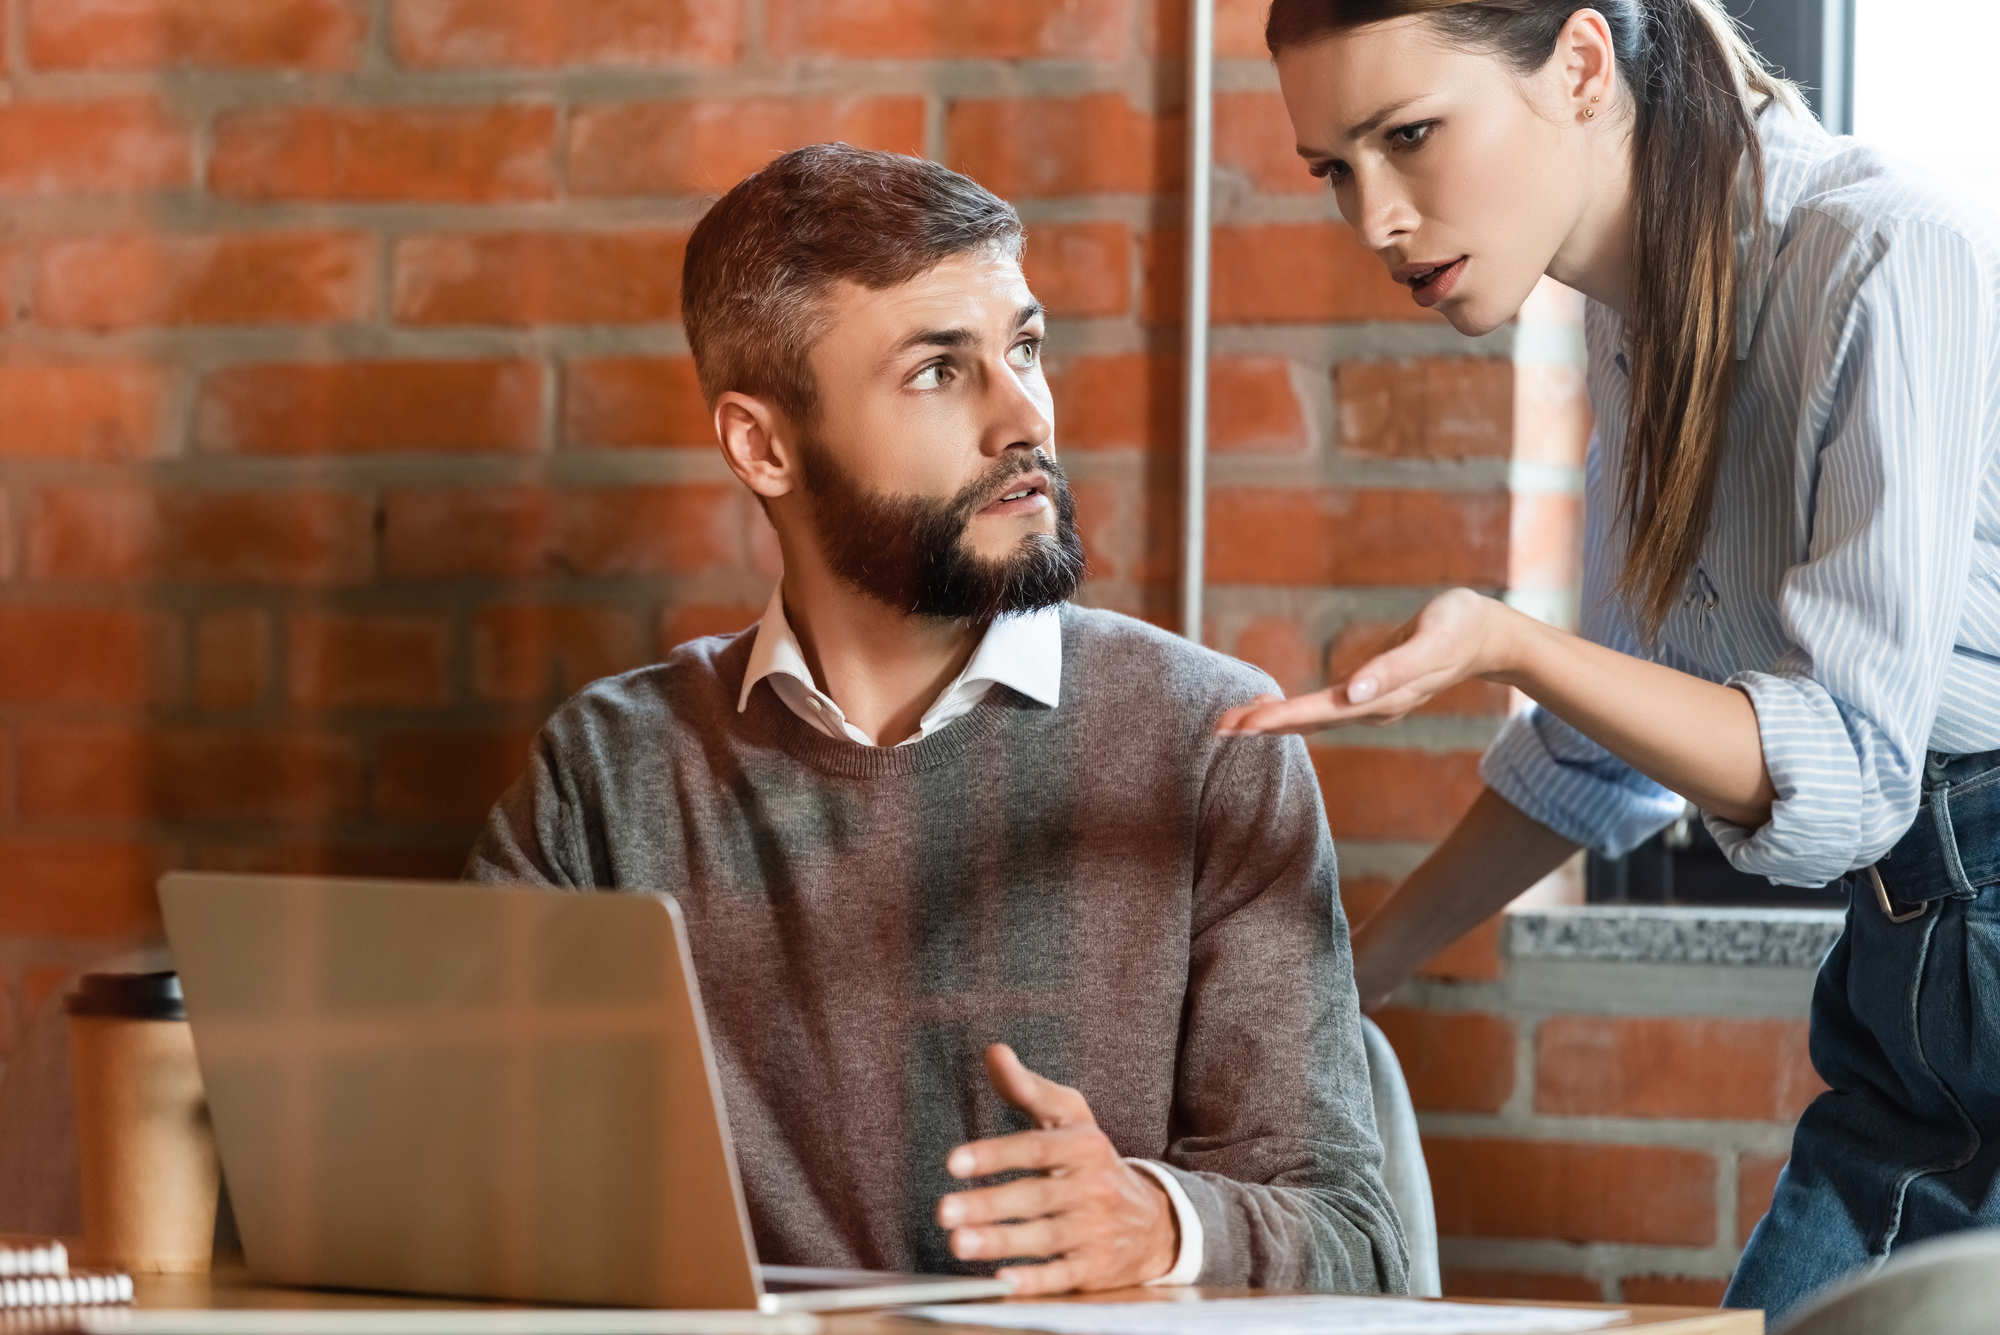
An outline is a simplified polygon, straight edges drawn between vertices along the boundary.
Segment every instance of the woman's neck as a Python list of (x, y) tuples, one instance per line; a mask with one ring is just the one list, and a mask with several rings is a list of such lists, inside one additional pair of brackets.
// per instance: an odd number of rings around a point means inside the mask
[(1597, 135), (1585, 171), (1583, 204), (1574, 227), (1547, 267), (1548, 276), (1626, 317), (1632, 280), (1631, 249), (1635, 195), (1632, 180), (1632, 151), (1630, 135)]

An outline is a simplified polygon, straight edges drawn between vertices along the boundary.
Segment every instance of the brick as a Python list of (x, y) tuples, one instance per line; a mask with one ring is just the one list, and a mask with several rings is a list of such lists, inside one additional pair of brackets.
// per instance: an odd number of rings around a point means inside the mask
[(0, 880), (0, 934), (81, 937), (157, 934), (160, 922), (154, 885), (163, 867), (159, 855), (145, 844), (103, 839), (60, 839), (0, 837), (0, 862), (8, 871)]
[(1747, 1243), (1756, 1225), (1769, 1210), (1780, 1174), (1788, 1161), (1788, 1154), (1767, 1154), (1743, 1153), (1738, 1156), (1737, 1190), (1736, 1245), (1740, 1247)]
[[(1354, 618), (1344, 624), (1327, 649), (1326, 680), (1330, 683), (1343, 681), (1371, 658), (1391, 647), (1403, 623)], [(1437, 715), (1479, 717), (1504, 716), (1509, 710), (1509, 688), (1475, 678), (1450, 687), (1412, 712), (1418, 715)]]
[(1584, 521), (1582, 496), (1516, 490), (1512, 499), (1508, 588), (1518, 591), (1574, 591), (1581, 586)]
[(1715, 1243), (1715, 1159), (1705, 1152), (1662, 1146), (1475, 1138), (1424, 1137), (1423, 1146), (1432, 1180), (1439, 1233), (1451, 1237), (1479, 1237), (1706, 1247)]
[(1503, 1017), (1477, 1012), (1439, 1012), (1387, 1006), (1373, 1015), (1397, 1053), (1415, 1107), (1423, 1111), (1497, 1113), (1514, 1091), (1516, 1071), (1515, 1025)]
[(1296, 150), (1296, 136), (1280, 94), (1273, 92), (1225, 92), (1216, 95), (1214, 113), (1214, 149), (1217, 166), (1240, 173), (1256, 191), (1275, 194), (1309, 194), (1329, 192), (1328, 182), (1312, 176)]
[(564, 367), (562, 410), (562, 443), (572, 447), (684, 447), (715, 448), (717, 441), (711, 416), (700, 389), (692, 356), (632, 356), (575, 359)]
[(1514, 366), (1514, 458), (1527, 462), (1582, 468), (1594, 420), (1581, 367), (1518, 362)]
[(1336, 366), (1335, 379), (1340, 440), (1342, 449), (1368, 457), (1433, 460), (1509, 457), (1512, 447), (1514, 368), (1504, 358), (1418, 358), (1399, 361), (1345, 361)]
[(1179, 371), (1179, 359), (1140, 353), (1082, 355), (1070, 358), (1050, 380), (1055, 405), (1057, 440), (1064, 450), (1146, 449), (1172, 450), (1178, 442), (1183, 391)]
[(385, 496), (383, 510), (383, 573), (390, 578), (427, 580), (484, 577), (506, 579), (529, 578), (550, 574), (555, 512), (551, 494), (534, 486), (466, 490), (394, 491)]
[(1288, 696), (1314, 689), (1317, 672), (1316, 652), (1306, 642), (1296, 619), (1289, 617), (1260, 617), (1252, 620), (1238, 631), (1233, 650), (1234, 656), (1259, 668), (1271, 676)]
[(1282, 357), (1218, 357), (1211, 360), (1209, 376), (1209, 445), (1217, 453), (1301, 454), (1311, 447), (1303, 409), (1292, 382), (1290, 363)]
[[(1263, 39), (1264, 23), (1270, 7), (1269, 0), (1216, 0), (1214, 7), (1214, 32), (1217, 57), (1224, 59), (1253, 59), (1266, 62), (1269, 58)], [(1184, 0), (1153, 0), (1146, 31), (1146, 54), (1179, 58), (1186, 54), (1189, 18)]]
[(1052, 315), (1069, 317), (1125, 315), (1131, 306), (1131, 230), (1118, 221), (1062, 224), (1038, 224), (1029, 230), (1024, 270), (1031, 289)]
[(27, 568), (30, 578), (65, 581), (123, 581), (163, 577), (201, 582), (310, 587), (357, 584), (370, 578), (373, 507), (364, 496), (312, 491), (247, 492), (155, 491), (138, 488), (52, 488), (37, 494), (29, 520)]
[(423, 326), (454, 325), (631, 324), (669, 321), (678, 317), (680, 280), (686, 242), (685, 232), (648, 230), (628, 232), (517, 232), (421, 235), (403, 238), (395, 245), (393, 311), (398, 323)]
[(1603, 1283), (1588, 1276), (1516, 1271), (1448, 1269), (1442, 1272), (1442, 1289), (1445, 1297), (1519, 1299), (1597, 1303), (1604, 1301)]
[(1671, 1017), (1624, 1018), (1564, 1014), (1543, 1021), (1536, 1034), (1536, 1111), (1554, 1115), (1792, 1121), (1824, 1087), (1810, 1065), (1804, 1021)]
[(1638, 1275), (1624, 1277), (1620, 1282), (1620, 1302), (1638, 1304), (1690, 1307), (1720, 1307), (1728, 1282), (1725, 1278), (1672, 1275)]
[(375, 273), (373, 240), (361, 232), (318, 232), (195, 237), (130, 236), (60, 242), (46, 248), (39, 257), (34, 282), (34, 313), (38, 322), (51, 327), (111, 330), (148, 326), (306, 324), (361, 320), (371, 316)]
[(476, 824), (484, 819), (502, 792), (524, 770), (533, 736), (532, 732), (432, 732), (395, 733), (381, 738), (373, 808), (375, 817), (395, 822)]
[(1381, 489), (1216, 488), (1209, 497), (1208, 579), (1217, 584), (1430, 586), (1460, 584), (1497, 588), (1506, 581), (1510, 502), (1504, 494)]
[(197, 620), (194, 637), (194, 703), (207, 710), (249, 709), (263, 702), (269, 693), (273, 637), (270, 616), (259, 609), (237, 608), (206, 613)]
[(947, 116), (947, 164), (1006, 199), (1114, 193), (1150, 194), (1180, 187), (1184, 174), (1184, 124), (1179, 114), (1164, 119), (1137, 108), (1121, 93), (1103, 92), (1070, 97), (966, 99), (952, 103)]
[(507, 703), (550, 703), (574, 693), (589, 682), (638, 667), (646, 660), (639, 626), (632, 614), (612, 608), (574, 605), (508, 604), (480, 608), (472, 624), (472, 676), (474, 693), (481, 699)]
[(482, 107), (353, 107), (297, 106), (228, 111), (216, 117), (208, 183), (218, 196), (250, 202), (286, 200), (472, 203), (544, 199), (554, 196), (555, 113), (544, 104)]
[(715, 566), (740, 566), (745, 556), (742, 488), (732, 484), (637, 485), (569, 491), (558, 496), (554, 559), (560, 569), (575, 576), (598, 577), (625, 575), (688, 574)]
[(23, 728), (21, 736), (22, 815), (34, 818), (296, 822), (357, 817), (362, 810), (362, 767), (353, 738), (301, 731), (146, 730), (92, 726)]
[(16, 570), (13, 509), (10, 497), (5, 489), (0, 489), (0, 582), (14, 578)]
[(625, 66), (717, 65), (733, 63), (741, 51), (744, 21), (742, 0), (395, 0), (390, 19), (391, 40), (398, 63), (411, 69), (456, 69), (490, 67), (547, 68), (566, 66)]
[(772, 54), (781, 57), (797, 56), (922, 59), (949, 58), (1016, 59), (1052, 57), (1076, 60), (1112, 61), (1124, 56), (1132, 21), (1131, 0), (1026, 0), (1004, 5), (967, 5), (945, 0), (771, 0), (768, 43)]
[(26, 30), (28, 61), (37, 68), (136, 71), (172, 68), (296, 70), (327, 73), (352, 71), (358, 63), (369, 23), (365, 0), (28, 0)]
[(1330, 829), (1336, 838), (1398, 839), (1432, 841), (1445, 837), (1484, 787), (1478, 775), (1479, 752), (1432, 752), (1410, 748), (1343, 746), (1315, 746), (1309, 749), (1325, 801)]
[(93, 100), (0, 103), (0, 195), (106, 195), (186, 188), (192, 184), (193, 150), (190, 128), (152, 97)]
[(0, 400), (7, 408), (0, 420), (0, 458), (41, 458), (103, 461), (142, 458), (154, 453), (170, 379), (164, 368), (136, 362), (50, 363), (0, 362)]
[(1457, 982), (1497, 981), (1505, 975), (1505, 963), (1499, 946), (1505, 915), (1496, 914), (1435, 954), (1418, 969), (1419, 977)]
[(16, 605), (0, 607), (0, 703), (131, 706), (147, 703), (155, 693), (157, 665), (165, 631), (152, 615), (124, 608), (37, 607)]
[(1140, 486), (1102, 482), (1071, 484), (1078, 508), (1077, 528), (1084, 544), (1092, 580), (1124, 579), (1140, 585), (1164, 584), (1177, 579), (1180, 561), (1178, 487), (1172, 476), (1150, 478)]
[(438, 360), (256, 365), (227, 368), (210, 373), (200, 385), (193, 436), (199, 448), (220, 453), (294, 455), (408, 452), (534, 452), (540, 443), (541, 367), (530, 361)]
[(287, 699), (302, 709), (413, 708), (448, 705), (452, 698), (447, 676), (451, 654), (449, 625), (441, 616), (414, 614), (342, 614), (311, 612), (292, 615), (288, 629)]
[(690, 603), (667, 607), (660, 615), (659, 642), (663, 653), (691, 640), (716, 635), (730, 635), (743, 630), (761, 620), (765, 606)]
[(455, 838), (442, 846), (429, 842), (408, 844), (331, 842), (320, 840), (309, 843), (257, 842), (238, 836), (222, 843), (196, 844), (186, 864), (196, 869), (271, 874), (354, 876), (457, 880), (465, 864), (464, 840)]
[(925, 143), (925, 103), (920, 96), (852, 96), (829, 98), (743, 98), (642, 101), (581, 106), (573, 112), (568, 144), (568, 184), (573, 195), (597, 196), (720, 194), (785, 152), (816, 142), (839, 141), (867, 148), (922, 157)]
[(1392, 282), (1380, 261), (1360, 246), (1350, 228), (1336, 223), (1283, 223), (1216, 228), (1213, 243), (1212, 318), (1216, 324), (1355, 322), (1368, 321), (1425, 322), (1443, 318), (1416, 305), (1408, 290)]

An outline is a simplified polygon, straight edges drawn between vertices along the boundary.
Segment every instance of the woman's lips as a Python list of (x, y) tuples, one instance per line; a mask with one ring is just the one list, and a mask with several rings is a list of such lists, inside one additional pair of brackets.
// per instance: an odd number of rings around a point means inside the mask
[(1434, 307), (1450, 293), (1463, 273), (1469, 257), (1462, 257), (1448, 265), (1433, 271), (1426, 281), (1412, 283), (1413, 298), (1418, 305), (1426, 309)]

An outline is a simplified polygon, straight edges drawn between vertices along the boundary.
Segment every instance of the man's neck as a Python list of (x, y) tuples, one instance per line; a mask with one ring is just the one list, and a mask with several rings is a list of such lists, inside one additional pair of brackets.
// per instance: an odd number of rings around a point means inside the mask
[(894, 746), (919, 732), (923, 715), (970, 661), (984, 634), (980, 624), (906, 615), (851, 587), (816, 562), (788, 563), (782, 586), (786, 618), (820, 689), (840, 707), (848, 722), (883, 746)]

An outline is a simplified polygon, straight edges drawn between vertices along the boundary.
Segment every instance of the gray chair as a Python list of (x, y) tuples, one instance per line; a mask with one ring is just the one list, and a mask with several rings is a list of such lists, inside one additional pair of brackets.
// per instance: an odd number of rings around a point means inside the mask
[(1419, 1297), (1441, 1296), (1441, 1275), (1436, 1222), (1431, 1187), (1413, 1104), (1397, 1058), (1385, 1035), (1373, 1021), (1362, 1017), (1364, 1044), (1369, 1067), (1377, 1127), (1384, 1149), (1383, 1179), (1402, 1221), (1410, 1252), (1410, 1294)]
[(2000, 1230), (1981, 1230), (1927, 1240), (1895, 1253), (1877, 1268), (1836, 1284), (1805, 1305), (1778, 1328), (1777, 1335), (1989, 1335), (2000, 1327)]

